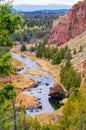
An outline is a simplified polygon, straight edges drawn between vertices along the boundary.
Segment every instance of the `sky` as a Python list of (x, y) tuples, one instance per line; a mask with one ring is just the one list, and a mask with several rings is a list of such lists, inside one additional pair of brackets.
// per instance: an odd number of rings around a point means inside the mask
[(13, 0), (13, 4), (15, 5), (20, 4), (28, 4), (41, 5), (54, 4), (63, 4), (72, 5), (78, 2), (78, 1), (82, 1), (80, 0)]

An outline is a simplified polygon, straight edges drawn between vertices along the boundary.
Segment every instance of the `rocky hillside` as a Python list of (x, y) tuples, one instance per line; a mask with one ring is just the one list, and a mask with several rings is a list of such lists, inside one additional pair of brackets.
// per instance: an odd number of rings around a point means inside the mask
[[(58, 48), (64, 47), (63, 48), (67, 45), (71, 50), (72, 56), (72, 60), (71, 61), (74, 67), (79, 73), (83, 74), (83, 63), (86, 57), (86, 31), (83, 32), (83, 33), (75, 38), (70, 40)], [(82, 50), (80, 53), (80, 46), (82, 46)], [(76, 50), (76, 54), (74, 54), (74, 48)]]
[(69, 13), (59, 18), (58, 20), (54, 21), (50, 36), (48, 43), (50, 44), (54, 44), (61, 45), (73, 38), (74, 38), (79, 35), (83, 33), (85, 30), (86, 32), (86, 0), (82, 1), (81, 1), (74, 5), (70, 11), (69, 12)]

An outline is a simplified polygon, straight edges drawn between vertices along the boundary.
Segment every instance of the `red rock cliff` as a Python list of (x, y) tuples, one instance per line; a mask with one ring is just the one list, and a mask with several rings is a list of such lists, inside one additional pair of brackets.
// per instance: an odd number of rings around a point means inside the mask
[(86, 30), (86, 0), (79, 2), (73, 6), (71, 10), (70, 9), (69, 13), (64, 16), (60, 17), (57, 21), (57, 25), (56, 22), (51, 31), (50, 37), (48, 43), (50, 44), (54, 44), (61, 45), (68, 41), (69, 40), (73, 38), (74, 38), (79, 35), (84, 31)]

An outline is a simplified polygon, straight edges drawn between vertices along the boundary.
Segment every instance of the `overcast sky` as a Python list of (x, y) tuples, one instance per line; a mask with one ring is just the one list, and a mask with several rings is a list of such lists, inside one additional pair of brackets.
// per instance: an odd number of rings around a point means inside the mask
[(72, 5), (78, 2), (78, 1), (82, 1), (80, 0), (13, 0), (13, 3), (16, 4), (33, 4), (37, 5), (40, 4), (38, 5), (51, 4), (63, 4)]

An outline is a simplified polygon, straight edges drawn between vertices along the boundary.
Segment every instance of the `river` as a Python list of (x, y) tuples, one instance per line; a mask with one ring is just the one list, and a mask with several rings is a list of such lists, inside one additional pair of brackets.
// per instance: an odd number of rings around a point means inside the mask
[[(52, 75), (49, 73), (41, 69), (39, 65), (34, 61), (28, 58), (27, 58), (15, 53), (11, 53), (11, 55), (19, 60), (25, 64), (24, 68), (19, 71), (17, 71), (17, 73), (21, 74), (26, 77), (30, 78), (30, 79), (38, 81), (39, 83), (37, 87), (28, 89), (29, 90), (24, 90), (23, 92), (28, 95), (34, 96), (40, 101), (42, 105), (42, 109), (35, 109), (32, 111), (31, 112), (28, 108), (26, 111), (26, 112), (29, 117), (29, 115), (31, 116), (40, 114), (44, 113), (51, 112), (55, 111), (54, 107), (50, 104), (49, 99), (49, 95), (48, 97), (50, 87), (52, 87), (55, 83), (55, 81)], [(35, 75), (24, 74), (25, 71), (30, 70), (34, 70), (32, 69), (37, 70), (38, 70), (42, 71), (43, 75), (44, 76), (37, 75), (33, 76)]]

